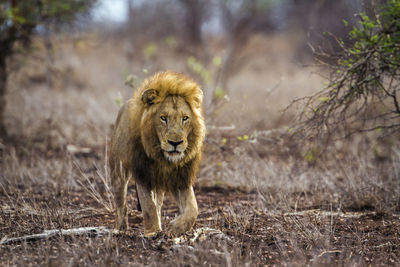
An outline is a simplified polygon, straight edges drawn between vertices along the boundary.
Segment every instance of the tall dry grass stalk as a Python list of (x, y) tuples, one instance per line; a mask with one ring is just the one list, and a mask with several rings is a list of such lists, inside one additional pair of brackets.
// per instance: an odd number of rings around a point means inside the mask
[[(82, 181), (79, 179), (77, 180), (83, 190), (84, 189), (87, 193), (87, 194), (103, 207), (108, 213), (114, 213), (114, 196), (113, 191), (111, 185), (111, 180), (108, 168), (108, 148), (107, 139), (106, 137), (104, 165), (102, 170), (97, 166), (96, 162), (93, 162), (93, 166), (95, 169), (95, 174), (93, 177), (89, 177), (82, 169), (77, 161), (74, 161), (75, 166), (79, 169), (80, 173), (84, 180)], [(100, 186), (102, 189), (101, 191)]]

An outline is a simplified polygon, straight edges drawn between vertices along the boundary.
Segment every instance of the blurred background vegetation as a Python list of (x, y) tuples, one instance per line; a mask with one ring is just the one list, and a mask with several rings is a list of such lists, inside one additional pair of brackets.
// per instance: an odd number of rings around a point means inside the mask
[[(353, 26), (360, 25), (360, 13), (373, 21), (377, 18), (382, 1), (369, 0), (339, 1), (318, 0), (314, 1), (302, 0), (157, 0), (153, 1), (129, 0), (76, 0), (72, 1), (46, 0), (27, 1), (9, 0), (0, 4), (0, 135), (4, 138), (10, 133), (16, 134), (14, 113), (7, 115), (7, 92), (6, 88), (14, 85), (20, 88), (13, 80), (9, 81), (8, 76), (27, 65), (27, 55), (44, 54), (45, 74), (29, 73), (25, 79), (42, 80), (33, 85), (52, 90), (56, 83), (91, 83), (95, 78), (88, 77), (80, 68), (86, 69), (101, 63), (105, 68), (97, 70), (96, 77), (110, 74), (107, 61), (102, 58), (97, 62), (74, 62), (75, 66), (56, 58), (68, 43), (73, 46), (73, 54), (86, 49), (87, 54), (77, 55), (80, 60), (94, 52), (102, 55), (101, 49), (106, 49), (110, 55), (114, 52), (120, 61), (113, 73), (119, 72), (110, 88), (97, 88), (101, 91), (115, 90), (119, 95), (112, 97), (119, 103), (124, 100), (129, 94), (118, 81), (127, 79), (133, 88), (146, 76), (163, 69), (172, 69), (192, 75), (203, 86), (206, 97), (205, 107), (211, 126), (228, 126), (239, 130), (240, 134), (246, 133), (255, 127), (263, 130), (286, 125), (291, 116), (283, 115), (279, 111), (296, 97), (306, 95), (325, 86), (314, 76), (310, 85), (286, 81), (295, 73), (312, 73), (310, 66), (321, 60), (325, 65), (320, 64), (318, 72), (327, 74), (326, 63), (333, 67), (339, 63), (337, 55), (343, 53), (343, 45), (358, 42), (348, 34)], [(238, 105), (242, 106), (244, 116), (229, 116)], [(240, 99), (262, 94), (255, 102)], [(252, 113), (258, 113), (248, 122), (242, 121)], [(73, 72), (76, 76), (68, 76), (66, 72)], [(285, 92), (279, 95), (273, 91)]]
[[(127, 0), (76, 0), (67, 2), (56, 0), (17, 1), (9, 0), (0, 4), (0, 132), (3, 142), (21, 140), (30, 145), (63, 151), (70, 145), (103, 147), (105, 138), (109, 135), (118, 107), (132, 95), (132, 90), (147, 76), (158, 71), (169, 69), (189, 74), (201, 85), (205, 94), (205, 109), (210, 141), (214, 138), (223, 145), (230, 145), (229, 140), (253, 142), (261, 135), (280, 139), (281, 144), (273, 150), (289, 150), (311, 162), (323, 155), (328, 143), (335, 144), (330, 138), (342, 138), (358, 132), (369, 131), (375, 136), (395, 133), (399, 126), (398, 81), (398, 69), (399, 1), (356, 0), (352, 1), (306, 0), (157, 0), (153, 1)], [(297, 145), (301, 143), (313, 143), (317, 137), (325, 143), (311, 144), (311, 148)], [(392, 143), (389, 138), (377, 139), (373, 143)], [(379, 157), (387, 155), (378, 148), (374, 148)], [(267, 146), (259, 146), (258, 150), (268, 150)], [(259, 151), (262, 155), (270, 153)]]

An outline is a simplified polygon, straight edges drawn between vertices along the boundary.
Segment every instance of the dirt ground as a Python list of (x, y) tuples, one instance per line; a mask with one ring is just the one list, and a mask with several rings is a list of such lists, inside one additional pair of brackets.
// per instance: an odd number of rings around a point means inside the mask
[[(4, 245), (0, 247), (0, 262), (2, 266), (16, 265), (20, 266), (33, 265), (93, 265), (97, 266), (136, 265), (168, 265), (172, 266), (221, 265), (229, 266), (248, 265), (370, 265), (392, 265), (398, 263), (400, 258), (399, 214), (374, 211), (353, 211), (326, 205), (311, 207), (299, 205), (295, 207), (278, 207), (268, 210), (261, 204), (266, 201), (257, 190), (247, 190), (240, 187), (232, 187), (220, 185), (200, 186), (195, 188), (200, 213), (193, 230), (186, 234), (184, 241), (177, 244), (172, 237), (161, 235), (153, 239), (144, 238), (142, 234), (142, 215), (135, 209), (136, 203), (134, 186), (130, 186), (128, 192), (130, 230), (125, 233), (92, 237), (85, 236), (63, 237)], [(104, 203), (90, 196), (87, 190), (62, 188), (56, 185), (52, 188), (47, 185), (31, 187), (27, 184), (21, 183), (7, 191), (3, 185), (0, 197), (0, 232), (2, 239), (38, 233), (51, 229), (67, 229), (88, 226), (105, 226), (112, 230), (114, 220), (113, 214), (105, 208)], [(168, 197), (163, 208), (163, 227), (166, 228), (168, 224), (177, 214), (177, 206)], [(220, 230), (224, 237), (209, 237), (191, 242), (195, 230), (204, 227)], [(83, 170), (100, 193), (105, 188), (101, 181), (95, 179), (97, 170), (94, 165)], [(94, 155), (71, 159), (96, 163), (99, 159)], [(72, 158), (59, 152), (55, 152), (50, 156), (38, 154), (42, 158)], [(10, 147), (6, 147), (1, 153), (3, 160)]]
[[(285, 137), (282, 132), (288, 129), (296, 111), (281, 112), (295, 96), (306, 95), (321, 86), (322, 80), (312, 69), (294, 63), (294, 53), (283, 36), (255, 36), (241, 52), (241, 68), (227, 79), (224, 99), (207, 119), (207, 136), (195, 191), (199, 207), (199, 216), (193, 229), (178, 240), (164, 233), (152, 239), (142, 237), (142, 216), (136, 209), (134, 185), (128, 188), (129, 232), (96, 236), (72, 236), (0, 245), (0, 266), (143, 266), (189, 266), (350, 265), (397, 265), (400, 261), (400, 145), (397, 139), (378, 140), (372, 135), (354, 137), (350, 142), (336, 141), (329, 145), (318, 143), (303, 147), (303, 142)], [(112, 230), (114, 223), (113, 202), (106, 162), (108, 138), (118, 110), (118, 102), (127, 100), (133, 90), (123, 84), (126, 76), (132, 72), (139, 81), (150, 73), (169, 68), (187, 73), (204, 83), (187, 65), (189, 54), (178, 53), (179, 48), (158, 44), (154, 55), (143, 54), (145, 44), (133, 44), (126, 40), (115, 42), (91, 36), (73, 38), (63, 36), (53, 42), (54, 54), (50, 63), (42, 42), (34, 42), (35, 51), (28, 57), (17, 57), (25, 63), (10, 75), (8, 91), (6, 121), (11, 138), (8, 142), (0, 143), (0, 241), (53, 229), (67, 229), (90, 226), (104, 226)], [(178, 209), (168, 197), (162, 211), (163, 229), (176, 216)], [(209, 234), (196, 235), (202, 229), (209, 229)], [(215, 46), (211, 52), (218, 55), (221, 51)], [(205, 94), (212, 87), (204, 85)]]

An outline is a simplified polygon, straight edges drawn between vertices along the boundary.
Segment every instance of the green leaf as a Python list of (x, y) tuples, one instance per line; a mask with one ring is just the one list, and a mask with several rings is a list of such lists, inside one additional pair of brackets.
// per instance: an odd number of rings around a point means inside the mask
[(249, 140), (249, 136), (246, 134), (242, 136), (238, 136), (237, 139), (240, 141), (245, 141)]
[(227, 142), (227, 138), (222, 138), (221, 144), (222, 143), (224, 146)]
[(172, 48), (175, 47), (176, 47), (177, 43), (177, 41), (175, 37), (171, 35), (165, 38), (165, 42), (168, 46)]
[(328, 102), (330, 99), (330, 97), (321, 97), (318, 99), (322, 102)]
[(151, 42), (147, 44), (143, 50), (143, 52), (146, 58), (150, 58), (154, 56), (157, 52), (158, 48), (156, 44)]
[(220, 56), (217, 56), (213, 57), (213, 63), (216, 67), (220, 67), (222, 63), (222, 58)]
[(218, 87), (216, 88), (214, 93), (215, 97), (220, 99), (224, 97), (226, 94), (226, 92), (220, 87)]
[(118, 97), (115, 98), (115, 102), (119, 108), (120, 107), (123, 105), (123, 98), (121, 94), (119, 93)]

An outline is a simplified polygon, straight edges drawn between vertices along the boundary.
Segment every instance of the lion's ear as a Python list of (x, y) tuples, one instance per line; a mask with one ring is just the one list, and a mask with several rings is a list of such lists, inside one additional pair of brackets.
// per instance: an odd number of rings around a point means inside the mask
[(154, 89), (148, 89), (144, 91), (141, 98), (144, 104), (150, 106), (156, 102), (154, 101), (157, 97), (158, 96), (158, 92)]

